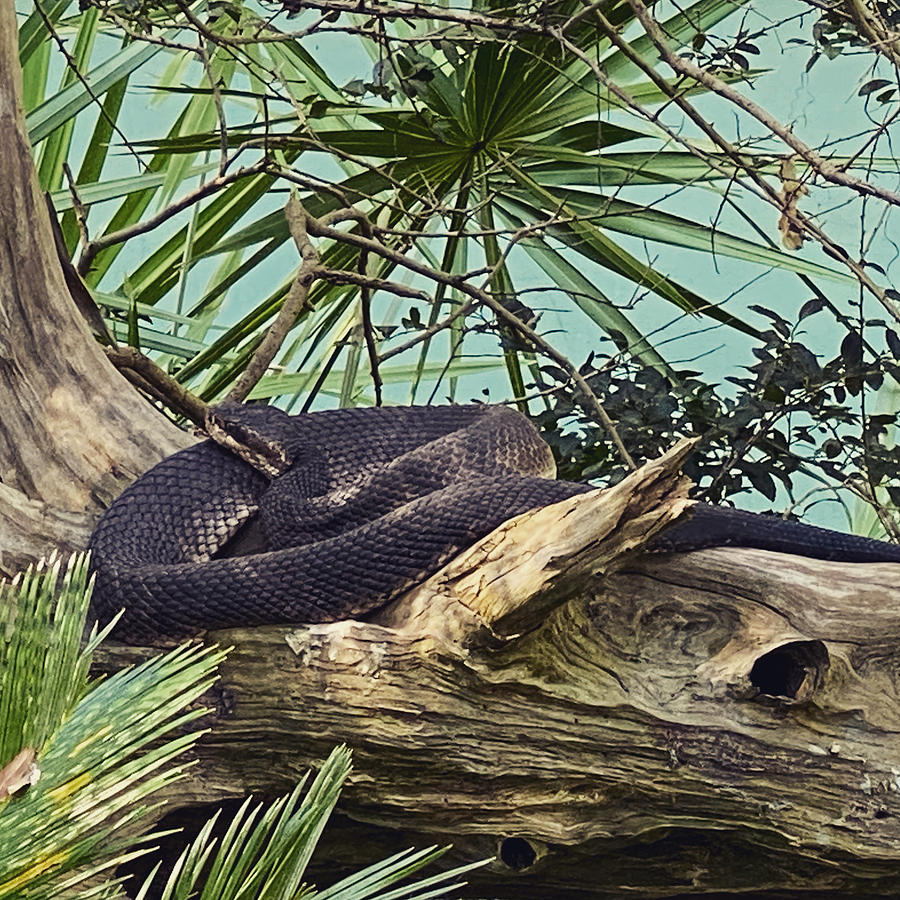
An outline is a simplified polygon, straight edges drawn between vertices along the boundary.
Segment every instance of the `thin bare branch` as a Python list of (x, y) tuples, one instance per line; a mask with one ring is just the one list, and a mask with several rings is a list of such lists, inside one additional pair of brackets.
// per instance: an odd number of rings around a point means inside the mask
[(104, 349), (109, 360), (132, 381), (132, 375), (136, 375), (138, 387), (147, 387), (155, 398), (160, 400), (178, 414), (183, 416), (200, 428), (204, 428), (209, 410), (208, 405), (182, 385), (148, 357), (132, 346), (108, 346)]
[(678, 74), (687, 76), (717, 94), (755, 118), (772, 134), (780, 139), (826, 181), (848, 188), (863, 196), (873, 196), (893, 205), (900, 205), (900, 194), (878, 186), (848, 173), (825, 158), (797, 137), (794, 133), (758, 104), (748, 98), (713, 74), (673, 51), (661, 27), (641, 0), (628, 0), (629, 4), (649, 37), (665, 62)]
[(307, 216), (306, 225), (309, 234), (350, 244), (360, 249), (365, 249), (430, 280), (452, 286), (494, 312), (497, 317), (511, 327), (540, 352), (555, 362), (568, 373), (577, 387), (581, 403), (587, 414), (603, 426), (627, 466), (632, 469), (637, 468), (610, 418), (583, 376), (569, 359), (557, 350), (544, 338), (488, 293), (467, 283), (461, 276), (447, 274), (392, 249), (371, 238), (321, 225), (316, 219)]
[[(753, 161), (719, 133), (713, 125), (692, 106), (678, 86), (673, 86), (632, 49), (630, 44), (620, 37), (617, 30), (598, 10), (595, 15), (612, 43), (688, 116), (692, 122), (718, 146), (739, 169), (744, 171), (756, 193), (785, 215), (795, 229), (820, 243), (827, 254), (847, 267), (863, 287), (874, 296), (894, 320), (900, 322), (900, 310), (885, 290), (870, 277), (863, 264), (851, 258), (848, 252), (833, 240), (807, 216), (795, 208), (786, 208), (782, 193), (767, 182), (756, 169)], [(581, 53), (582, 58), (605, 84), (631, 108), (659, 127), (664, 127), (658, 120), (607, 79), (600, 66)], [(668, 135), (697, 156), (697, 152), (693, 144), (671, 130), (663, 128)], [(555, 36), (568, 48), (574, 46), (558, 31)]]
[(301, 257), (301, 265), (279, 312), (262, 341), (256, 349), (249, 363), (226, 396), (229, 401), (242, 402), (265, 373), (288, 333), (307, 304), (309, 289), (318, 261), (318, 254), (309, 239), (306, 226), (309, 219), (298, 198), (292, 194), (285, 208), (285, 213), (291, 233)]
[(106, 248), (151, 231), (181, 212), (237, 181), (265, 171), (268, 166), (267, 161), (261, 160), (251, 165), (241, 168), (231, 173), (223, 173), (190, 191), (181, 198), (149, 218), (130, 226), (103, 235), (90, 241), (82, 250), (76, 268), (81, 277), (88, 273), (97, 254)]
[(412, 338), (380, 354), (380, 362), (384, 362), (389, 359), (406, 351), (429, 339), (434, 335), (450, 327), (461, 318), (465, 317), (475, 310), (478, 304), (475, 300), (470, 300), (455, 309), (452, 314), (440, 321), (423, 329)]
[(399, 296), (430, 303), (433, 298), (425, 291), (397, 282), (368, 275), (362, 276), (357, 272), (317, 267), (314, 272), (316, 279), (338, 284), (351, 284), (374, 291), (384, 291)]

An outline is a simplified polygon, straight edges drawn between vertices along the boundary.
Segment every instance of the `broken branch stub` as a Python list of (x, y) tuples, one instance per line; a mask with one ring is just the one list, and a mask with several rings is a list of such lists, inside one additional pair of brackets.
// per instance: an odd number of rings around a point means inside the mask
[(661, 457), (626, 476), (617, 486), (571, 498), (511, 519), (374, 617), (381, 624), (455, 641), (467, 646), (509, 639), (534, 628), (544, 620), (548, 611), (579, 590), (584, 581), (606, 573), (622, 556), (646, 544), (653, 535), (680, 516), (690, 502), (686, 499), (689, 482), (677, 473), (695, 442), (686, 438)]

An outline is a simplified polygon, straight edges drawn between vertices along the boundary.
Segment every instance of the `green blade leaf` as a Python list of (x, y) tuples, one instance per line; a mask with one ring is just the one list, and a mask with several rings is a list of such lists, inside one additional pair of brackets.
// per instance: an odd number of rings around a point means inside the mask
[[(137, 69), (161, 50), (158, 45), (134, 43), (128, 46), (85, 75), (83, 80), (77, 80), (45, 101), (26, 116), (26, 125), (32, 146), (37, 145), (63, 123), (73, 118), (83, 109), (114, 85)], [(178, 32), (170, 31), (162, 34), (172, 39)]]
[(177, 732), (204, 712), (183, 710), (210, 686), (223, 654), (199, 647), (182, 647), (93, 685), (87, 680), (92, 653), (106, 632), (94, 634), (83, 649), (81, 641), (89, 595), (88, 562), (84, 554), (72, 556), (61, 580), (59, 561), (31, 568), (0, 590), (0, 626), (6, 638), (0, 645), (0, 762), (4, 765), (19, 752), (31, 753), (38, 777), (29, 777), (16, 795), (0, 797), (0, 832), (4, 837), (0, 858), (0, 898), (19, 896), (27, 886), (29, 898), (58, 897), (58, 879), (91, 861), (81, 878), (121, 855), (114, 842), (102, 850), (100, 844), (120, 826), (149, 812), (145, 798), (181, 776), (182, 769), (171, 764), (198, 736), (185, 732), (173, 739), (161, 740), (173, 730)]

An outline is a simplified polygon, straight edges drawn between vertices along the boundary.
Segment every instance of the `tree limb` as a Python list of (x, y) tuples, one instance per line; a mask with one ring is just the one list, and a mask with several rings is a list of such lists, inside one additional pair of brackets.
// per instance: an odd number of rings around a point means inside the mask
[(307, 305), (310, 284), (315, 276), (315, 270), (318, 263), (318, 255), (307, 234), (308, 217), (299, 200), (292, 194), (285, 208), (285, 213), (291, 233), (301, 256), (301, 265), (278, 314), (244, 370), (226, 396), (227, 401), (242, 402), (264, 374), (281, 346), (288, 332), (294, 325), (300, 313)]

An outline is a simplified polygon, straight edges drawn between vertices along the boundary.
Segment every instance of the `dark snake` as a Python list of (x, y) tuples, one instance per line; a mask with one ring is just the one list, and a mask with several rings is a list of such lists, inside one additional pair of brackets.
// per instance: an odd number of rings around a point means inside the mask
[[(160, 462), (127, 488), (102, 516), (89, 541), (96, 580), (92, 607), (102, 622), (126, 608), (114, 634), (119, 640), (142, 642), (159, 636), (177, 638), (224, 627), (323, 622), (365, 616), (438, 570), (449, 559), (514, 516), (595, 489), (591, 485), (556, 480), (552, 452), (525, 417), (501, 406), (452, 406), (340, 409), (292, 417), (272, 407), (252, 406), (230, 408), (228, 417), (283, 447), (290, 463), (285, 473), (270, 479), (212, 440), (196, 444)], [(728, 508), (699, 504), (656, 539), (651, 549), (668, 553), (734, 545), (850, 562), (900, 562), (900, 546)]]

